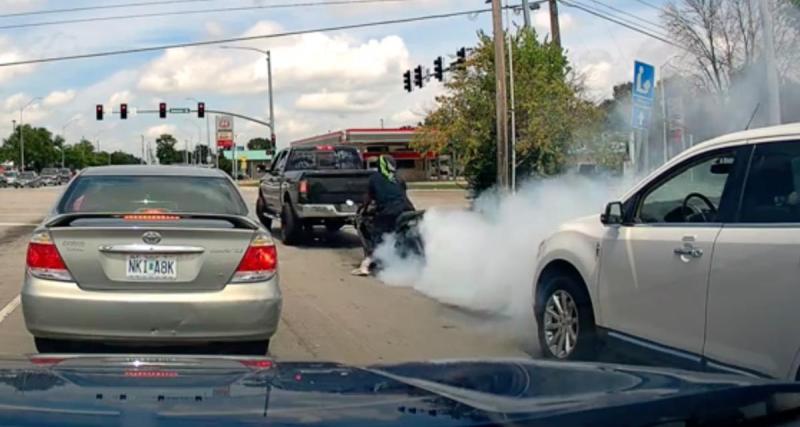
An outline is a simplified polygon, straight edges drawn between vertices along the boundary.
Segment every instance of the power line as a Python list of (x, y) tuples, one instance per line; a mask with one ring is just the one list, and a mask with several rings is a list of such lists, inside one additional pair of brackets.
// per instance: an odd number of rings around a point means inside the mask
[(90, 6), (69, 8), (38, 10), (34, 11), (0, 14), (0, 18), (7, 18), (40, 15), (64, 13), (70, 13), (97, 10), (103, 10), (136, 7), (140, 7), (160, 5), (166, 5), (192, 3), (209, 2), (220, 1), (218, 0), (159, 0), (157, 1), (149, 1), (126, 3), (120, 3), (96, 6)]
[(577, 4), (572, 1), (561, 0), (562, 3), (570, 7), (573, 7), (600, 18), (617, 24), (625, 27), (631, 30), (642, 34), (665, 43), (684, 50), (689, 50), (684, 47), (668, 39), (663, 35), (655, 34), (650, 31), (623, 21), (618, 18), (611, 17), (601, 12), (592, 9), (584, 5)]
[(320, 1), (249, 6), (192, 10), (185, 10), (166, 12), (156, 12), (98, 17), (70, 19), (65, 20), (47, 21), (6, 25), (0, 26), (0, 30), (4, 30), (69, 24), (97, 22), (172, 16), (204, 14), (213, 13), (225, 13), (241, 11), (286, 8), (347, 5), (376, 3), (401, 2), (414, 0), (333, 0), (331, 1)]
[[(602, 10), (595, 6), (591, 6), (587, 4), (576, 1), (570, 0), (575, 5), (581, 6), (586, 9), (590, 9), (596, 13), (601, 14), (606, 17), (615, 19), (627, 24), (648, 32), (663, 38), (668, 38), (668, 35), (660, 30), (643, 26), (640, 18), (636, 17), (636, 21), (613, 13)], [(599, 4), (600, 2), (593, 0), (589, 0)]]
[(649, 25), (656, 28), (666, 31), (666, 27), (658, 23), (649, 20), (637, 15), (615, 7), (611, 5), (601, 1), (597, 0), (589, 0), (594, 3), (602, 6), (617, 13), (625, 15), (640, 21)]
[[(94, 58), (165, 50), (169, 49), (205, 46), (240, 42), (267, 39), (281, 38), (313, 33), (337, 31), (423, 21), (482, 14), (491, 12), (491, 9), (477, 9), (471, 10), (421, 16), (343, 25), (260, 35), (192, 42), (170, 44), (136, 48), (72, 55), (48, 57), (0, 63), (0, 67), (6, 67), (82, 59)], [(519, 7), (519, 4), (510, 7)]]
[(653, 4), (643, 0), (634, 0), (637, 1), (639, 3), (649, 7), (660, 11), (664, 8), (654, 5)]

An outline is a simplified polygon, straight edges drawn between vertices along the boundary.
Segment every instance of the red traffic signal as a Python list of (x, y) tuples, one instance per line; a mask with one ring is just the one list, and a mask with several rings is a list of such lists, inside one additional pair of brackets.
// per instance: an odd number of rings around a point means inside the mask
[(165, 102), (161, 102), (159, 105), (159, 116), (161, 119), (165, 119), (167, 116), (167, 105)]
[(197, 108), (198, 118), (204, 118), (205, 116), (205, 103), (203, 102), (198, 102)]
[(96, 120), (103, 120), (104, 113), (103, 106), (102, 104), (97, 104), (96, 107)]
[(120, 116), (122, 120), (123, 120), (127, 119), (128, 115), (128, 105), (124, 103), (120, 105)]

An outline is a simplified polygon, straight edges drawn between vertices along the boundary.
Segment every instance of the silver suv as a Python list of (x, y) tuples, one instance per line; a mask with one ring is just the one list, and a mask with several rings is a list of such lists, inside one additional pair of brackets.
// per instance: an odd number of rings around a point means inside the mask
[(638, 352), (683, 366), (698, 366), (704, 369), (794, 379), (800, 378), (800, 336), (797, 332), (800, 290), (800, 124), (794, 124), (727, 135), (693, 147), (661, 167), (617, 201), (608, 204), (604, 213), (568, 223), (540, 244), (533, 295), (540, 343), (545, 355), (554, 359), (594, 358), (599, 343)]

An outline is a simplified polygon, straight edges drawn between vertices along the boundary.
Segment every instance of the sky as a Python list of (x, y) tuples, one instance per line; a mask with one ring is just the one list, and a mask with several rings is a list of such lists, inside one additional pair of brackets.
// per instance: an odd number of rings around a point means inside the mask
[[(167, 119), (135, 111), (156, 109), (160, 101), (171, 107), (196, 107), (196, 101), (204, 101), (208, 109), (232, 111), (267, 121), (269, 113), (265, 57), (261, 53), (207, 46), (0, 68), (0, 136), (5, 137), (12, 131), (12, 120), (20, 121), (20, 108), (28, 104), (21, 119), (27, 124), (47, 127), (71, 144), (85, 138), (99, 143), (102, 150), (121, 150), (140, 155), (142, 137), (151, 142), (161, 133), (170, 133), (188, 147), (208, 139), (206, 121), (189, 114), (170, 114)], [(477, 31), (491, 32), (490, 13), (451, 18), (232, 43), (228, 44), (272, 51), (275, 123), (279, 148), (294, 140), (344, 128), (393, 127), (417, 124), (435, 105), (434, 98), (444, 90), (435, 80), (409, 94), (403, 90), (402, 73), (420, 64), (431, 69), (435, 58), (443, 55), (449, 63), (460, 47), (475, 45)], [(0, 0), (0, 63), (30, 59), (180, 43), (260, 35), (487, 8), (483, 0), (405, 0), (371, 3), (255, 9), (171, 16), (9, 28), (15, 25), (122, 15), (321, 2), (305, 0), (211, 0), (66, 13), (7, 16), (16, 13), (79, 7), (143, 2), (139, 0)], [(597, 100), (610, 96), (614, 84), (630, 80), (635, 58), (658, 66), (676, 52), (668, 45), (561, 3), (559, 10), (563, 45), (576, 70), (585, 78), (589, 96)], [(604, 3), (645, 20), (658, 21), (658, 7), (664, 0), (580, 0), (585, 4), (602, 9)], [(238, 143), (243, 144), (251, 138), (269, 136), (268, 127), (236, 119), (234, 125)], [(546, 3), (531, 16), (540, 37), (549, 36), (549, 17)], [(121, 103), (129, 103), (130, 117), (124, 121), (109, 112), (118, 110)], [(505, 24), (514, 28), (522, 25), (522, 16), (509, 11)], [(96, 122), (94, 114), (97, 103), (105, 105), (106, 119)], [(214, 140), (213, 119), (210, 137)]]

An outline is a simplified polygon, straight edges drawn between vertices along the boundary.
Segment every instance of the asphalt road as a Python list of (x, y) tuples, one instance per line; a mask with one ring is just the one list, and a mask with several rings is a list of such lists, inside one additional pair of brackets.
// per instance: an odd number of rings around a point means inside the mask
[[(481, 327), (485, 319), (439, 304), (410, 289), (389, 287), (372, 278), (353, 277), (349, 273), (360, 261), (362, 252), (353, 228), (348, 227), (332, 235), (319, 230), (307, 244), (297, 247), (278, 246), (284, 305), (282, 317), (277, 334), (273, 337), (270, 354), (280, 360), (323, 360), (354, 364), (412, 361), (448, 358), (499, 357), (528, 357), (531, 345), (519, 342), (517, 338), (500, 336)], [(62, 188), (0, 189), (0, 354), (19, 354), (36, 353), (32, 338), (25, 329), (18, 297), (24, 273), (24, 260), (29, 233), (52, 206)], [(418, 207), (442, 206), (461, 207), (465, 205), (464, 194), (459, 191), (413, 191), (409, 194)], [(243, 192), (251, 204), (255, 198), (255, 188), (245, 188)]]

